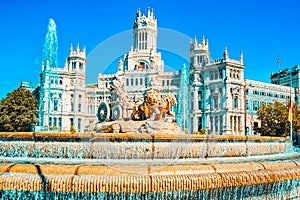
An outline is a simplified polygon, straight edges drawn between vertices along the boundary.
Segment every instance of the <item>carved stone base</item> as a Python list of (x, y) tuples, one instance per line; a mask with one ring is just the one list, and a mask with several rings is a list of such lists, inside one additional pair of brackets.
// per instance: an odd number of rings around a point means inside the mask
[(161, 121), (153, 121), (149, 120), (143, 121), (132, 121), (134, 120), (126, 121), (121, 120), (110, 122), (97, 123), (95, 127), (95, 131), (98, 133), (137, 133), (154, 134), (158, 133), (173, 134), (181, 134), (183, 133), (180, 129), (177, 123), (173, 122), (174, 120), (171, 118), (167, 118), (169, 119), (165, 121), (159, 120)]

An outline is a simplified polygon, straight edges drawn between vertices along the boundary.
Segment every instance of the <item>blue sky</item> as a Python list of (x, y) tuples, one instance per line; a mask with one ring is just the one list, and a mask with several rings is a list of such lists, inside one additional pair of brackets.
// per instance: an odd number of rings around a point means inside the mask
[[(129, 50), (130, 44), (127, 40), (122, 43), (114, 42), (113, 38), (130, 34), (135, 16), (136, 9), (140, 7), (142, 12), (146, 11), (148, 6), (152, 7), (158, 20), (158, 26), (183, 35), (183, 38), (194, 38), (195, 34), (199, 39), (203, 35), (209, 39), (210, 52), (213, 59), (222, 57), (224, 46), (228, 47), (230, 57), (238, 59), (240, 50), (244, 51), (245, 71), (245, 77), (252, 79), (269, 82), (270, 73), (278, 71), (277, 58), (281, 59), (281, 69), (294, 66), (300, 63), (300, 17), (299, 13), (300, 7), (300, 0), (280, 0), (276, 1), (266, 0), (204, 0), (169, 1), (159, 0), (113, 0), (109, 1), (91, 0), (63, 0), (59, 1), (39, 0), (26, 1), (18, 0), (1, 0), (0, 5), (0, 57), (1, 61), (0, 86), (0, 98), (4, 97), (7, 93), (12, 91), (19, 86), (22, 79), (38, 83), (41, 69), (41, 60), (43, 44), (49, 18), (54, 18), (57, 24), (59, 45), (59, 64), (62, 68), (69, 51), (70, 43), (86, 45), (88, 55), (97, 47), (109, 47), (103, 54), (97, 56), (97, 66), (93, 66), (93, 62), (87, 64), (87, 83), (96, 82), (97, 73), (106, 68), (107, 63), (101, 62), (111, 54), (119, 54), (124, 51), (117, 51), (120, 48)], [(175, 44), (174, 51), (171, 44), (167, 52), (163, 51), (165, 64), (176, 70), (180, 68), (185, 60), (171, 55), (170, 52), (188, 52), (187, 45), (178, 50), (180, 43), (171, 39), (165, 43)], [(116, 69), (111, 67), (107, 71), (112, 72)], [(113, 55), (118, 59), (121, 55)]]

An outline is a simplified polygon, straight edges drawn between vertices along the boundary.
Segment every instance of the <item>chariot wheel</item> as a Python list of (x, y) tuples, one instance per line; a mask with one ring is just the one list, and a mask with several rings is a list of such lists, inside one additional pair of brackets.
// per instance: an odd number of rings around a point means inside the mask
[(118, 104), (116, 105), (114, 105), (111, 110), (111, 118), (113, 121), (118, 120), (122, 118), (122, 107)]
[(110, 110), (109, 105), (105, 102), (101, 102), (99, 105), (97, 113), (97, 117), (99, 122), (105, 122), (108, 118), (109, 120), (110, 114)]

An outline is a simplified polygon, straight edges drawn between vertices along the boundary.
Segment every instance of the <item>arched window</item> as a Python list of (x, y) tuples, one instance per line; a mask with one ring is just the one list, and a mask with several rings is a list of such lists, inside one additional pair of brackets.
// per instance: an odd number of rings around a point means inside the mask
[(52, 126), (52, 119), (53, 118), (49, 117), (49, 121), (48, 125), (51, 126)]
[(233, 101), (234, 105), (234, 108), (238, 108), (238, 97), (234, 97), (234, 103)]
[(81, 119), (79, 117), (78, 122), (78, 132), (81, 132)]
[(74, 126), (74, 119), (72, 118), (70, 118), (70, 125), (73, 126)]
[(53, 110), (56, 111), (58, 110), (58, 100), (56, 98), (53, 102)]
[(58, 127), (61, 128), (62, 126), (62, 118), (60, 116), (58, 122)]
[(55, 116), (54, 118), (53, 122), (54, 120), (53, 126), (57, 126), (57, 118)]
[(214, 79), (217, 80), (218, 78), (218, 71), (215, 71), (214, 74)]
[(213, 73), (214, 72), (210, 71), (210, 80), (213, 80)]
[(78, 106), (78, 112), (81, 112), (81, 103), (79, 103)]

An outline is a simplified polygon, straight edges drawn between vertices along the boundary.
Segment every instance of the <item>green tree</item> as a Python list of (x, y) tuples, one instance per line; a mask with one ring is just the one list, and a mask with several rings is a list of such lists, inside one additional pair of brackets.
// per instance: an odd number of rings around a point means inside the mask
[[(289, 136), (290, 132), (290, 123), (288, 120), (288, 106), (283, 104), (283, 103), (278, 102), (274, 102), (274, 105), (266, 104), (262, 104), (262, 105), (258, 110), (257, 112), (258, 118), (261, 122), (261, 127), (256, 128), (255, 130), (264, 136)], [(294, 133), (299, 129), (300, 124), (299, 120), (300, 114), (298, 109), (298, 105), (294, 104), (293, 107), (294, 107), (293, 118), (293, 129)]]
[[(299, 105), (297, 104), (293, 104), (293, 113), (292, 117), (293, 129), (293, 133), (297, 133), (300, 129), (300, 116)], [(289, 129), (290, 131), (290, 126)]]
[(31, 126), (35, 125), (38, 120), (37, 117), (37, 100), (33, 96), (30, 91), (23, 88), (17, 88), (12, 93), (8, 93), (6, 98), (2, 99), (0, 103), (0, 131), (6, 131), (10, 132), (15, 131), (30, 131)]

